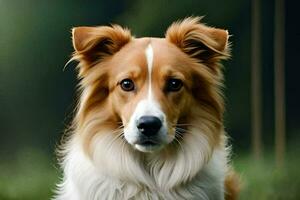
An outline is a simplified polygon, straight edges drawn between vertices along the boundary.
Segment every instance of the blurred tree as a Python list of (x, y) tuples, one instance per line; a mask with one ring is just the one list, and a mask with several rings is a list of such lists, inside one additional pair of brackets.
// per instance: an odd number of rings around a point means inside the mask
[(261, 100), (262, 96), (261, 89), (261, 29), (260, 4), (260, 0), (252, 0), (252, 48), (252, 72), (251, 74), (252, 92), (251, 96), (252, 100), (252, 146), (253, 152), (255, 159), (260, 159), (262, 152), (262, 138), (261, 134), (262, 128), (261, 123), (262, 125), (262, 115)]
[(275, 24), (274, 41), (274, 64), (275, 84), (274, 82), (275, 90), (275, 139), (276, 163), (278, 167), (282, 166), (284, 162), (285, 146), (285, 39), (284, 41), (285, 35), (285, 9), (284, 0), (275, 0), (275, 15), (274, 20)]

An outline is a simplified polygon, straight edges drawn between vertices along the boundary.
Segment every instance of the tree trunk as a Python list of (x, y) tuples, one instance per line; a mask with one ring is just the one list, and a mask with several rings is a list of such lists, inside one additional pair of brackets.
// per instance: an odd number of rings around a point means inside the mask
[(284, 68), (285, 62), (285, 43), (284, 34), (285, 28), (284, 17), (285, 15), (284, 0), (275, 0), (275, 17), (274, 21), (275, 25), (274, 40), (274, 72), (275, 102), (275, 143), (276, 163), (278, 167), (282, 166), (284, 162), (285, 146), (285, 76), (285, 72)]
[(262, 99), (261, 90), (261, 39), (260, 35), (261, 31), (260, 24), (261, 19), (260, 18), (260, 0), (253, 0), (252, 3), (252, 70), (251, 74), (252, 88), (251, 94), (252, 100), (252, 148), (255, 159), (260, 159), (262, 155), (261, 129), (261, 103)]

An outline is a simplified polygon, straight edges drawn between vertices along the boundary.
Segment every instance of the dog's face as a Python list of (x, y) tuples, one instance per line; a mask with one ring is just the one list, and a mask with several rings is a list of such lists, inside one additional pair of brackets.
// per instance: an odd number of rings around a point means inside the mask
[(124, 127), (124, 136), (126, 140), (138, 150), (147, 152), (162, 148), (165, 145), (173, 141), (175, 135), (176, 125), (181, 117), (185, 115), (191, 100), (191, 72), (182, 67), (188, 65), (186, 58), (179, 49), (162, 39), (146, 38), (142, 39), (136, 39), (126, 46), (112, 59), (116, 66), (110, 73), (110, 91), (111, 96), (110, 100), (116, 113), (120, 118)]
[[(129, 31), (118, 26), (108, 27), (81, 27), (73, 29), (73, 43), (76, 51), (74, 57), (80, 61), (79, 70), (83, 92), (79, 109), (77, 115), (77, 125), (84, 127), (93, 126), (93, 130), (84, 136), (86, 141), (91, 141), (94, 136), (101, 134), (101, 129), (114, 130), (120, 130), (123, 137), (134, 149), (144, 152), (151, 152), (164, 148), (175, 141), (179, 142), (183, 139), (185, 134), (189, 134), (190, 129), (200, 129), (201, 134), (205, 128), (212, 129), (220, 129), (222, 121), (223, 102), (218, 90), (222, 80), (219, 63), (220, 59), (227, 57), (227, 41), (228, 35), (227, 31), (208, 27), (200, 24), (198, 18), (188, 18), (182, 22), (173, 24), (168, 30), (165, 38), (142, 38), (136, 39), (131, 36)], [(216, 143), (220, 136), (209, 130), (206, 136), (212, 145)], [(119, 132), (112, 131), (110, 132), (118, 137)]]

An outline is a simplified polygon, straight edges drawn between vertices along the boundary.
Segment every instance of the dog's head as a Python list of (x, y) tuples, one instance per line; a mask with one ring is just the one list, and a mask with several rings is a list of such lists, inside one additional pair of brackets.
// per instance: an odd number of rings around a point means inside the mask
[(112, 140), (124, 140), (137, 151), (150, 152), (165, 149), (173, 144), (182, 144), (187, 135), (200, 134), (207, 140), (209, 146), (217, 145), (222, 127), (223, 101), (220, 89), (222, 82), (222, 76), (220, 64), (220, 60), (228, 57), (228, 32), (224, 30), (206, 26), (200, 23), (200, 18), (188, 18), (182, 21), (172, 24), (168, 29), (164, 38), (135, 38), (131, 36), (130, 31), (119, 26), (85, 27), (73, 28), (73, 43), (75, 50), (73, 59), (79, 60), (79, 74), (82, 93), (75, 123), (85, 141), (85, 146), (89, 147), (94, 138), (109, 134)]

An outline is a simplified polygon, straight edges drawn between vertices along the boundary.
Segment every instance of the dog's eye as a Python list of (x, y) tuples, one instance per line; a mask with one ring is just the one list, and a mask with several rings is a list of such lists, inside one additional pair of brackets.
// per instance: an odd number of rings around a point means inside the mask
[(135, 87), (133, 81), (130, 79), (125, 79), (120, 82), (121, 88), (125, 91), (130, 91), (134, 90)]
[(168, 80), (167, 83), (166, 87), (167, 91), (179, 91), (183, 85), (183, 82), (179, 79), (172, 78)]

